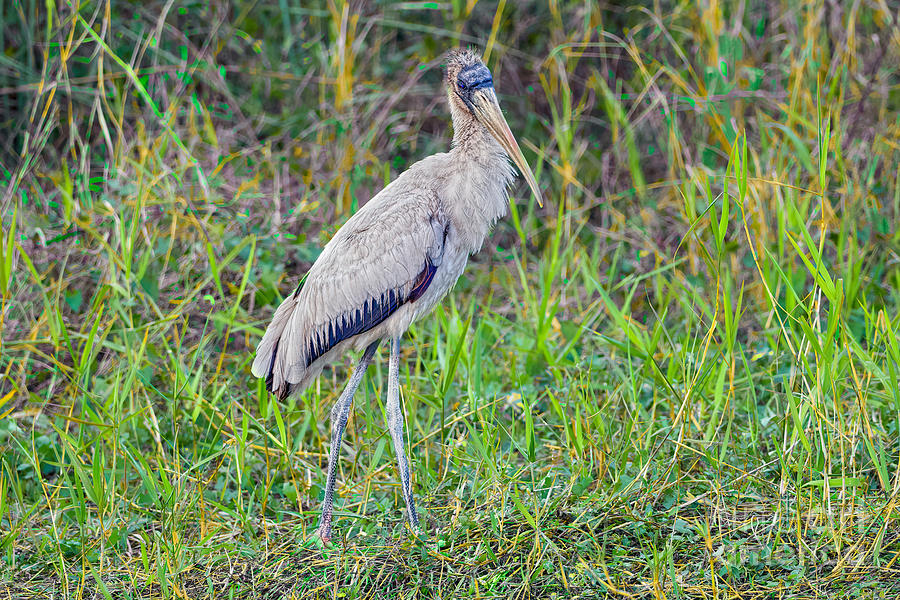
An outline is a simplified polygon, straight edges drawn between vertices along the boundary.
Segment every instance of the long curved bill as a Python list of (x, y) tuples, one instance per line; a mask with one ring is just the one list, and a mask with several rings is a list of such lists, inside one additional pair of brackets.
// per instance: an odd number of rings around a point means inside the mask
[(501, 111), (494, 89), (489, 86), (475, 91), (473, 95), (473, 106), (476, 117), (483, 123), (491, 134), (503, 148), (525, 178), (539, 206), (543, 207), (542, 196), (534, 176), (521, 151)]

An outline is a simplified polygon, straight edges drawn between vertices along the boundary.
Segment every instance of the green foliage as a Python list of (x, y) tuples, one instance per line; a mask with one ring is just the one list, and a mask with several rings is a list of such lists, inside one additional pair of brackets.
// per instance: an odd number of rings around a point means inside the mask
[[(896, 594), (898, 461), (900, 457), (900, 172), (897, 16), (885, 3), (667, 2), (623, 8), (594, 2), (212, 3), (46, 3), (27, 1), (0, 4), (0, 203), (0, 591), (11, 597), (466, 597), (630, 595), (644, 597), (891, 597)], [(413, 162), (449, 146), (449, 117), (440, 109), (442, 52), (471, 42), (488, 55), (503, 106), (549, 202), (540, 210), (516, 188), (509, 212), (443, 306), (409, 330), (401, 373), (414, 480), (426, 532), (420, 539), (407, 534), (384, 415), (385, 364), (378, 360), (359, 392), (340, 458), (335, 547), (321, 548), (312, 539), (322, 494), (331, 405), (345, 381), (345, 364), (326, 371), (304, 396), (276, 402), (249, 373), (255, 346), (279, 299), (290, 293), (343, 219)]]

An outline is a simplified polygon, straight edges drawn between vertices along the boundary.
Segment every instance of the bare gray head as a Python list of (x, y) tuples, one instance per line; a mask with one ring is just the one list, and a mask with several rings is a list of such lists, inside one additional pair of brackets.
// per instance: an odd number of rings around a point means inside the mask
[(447, 61), (445, 82), (452, 116), (457, 136), (469, 128), (478, 127), (490, 134), (500, 145), (524, 176), (537, 201), (542, 207), (542, 197), (533, 174), (524, 157), (503, 115), (495, 92), (492, 74), (477, 54), (471, 50), (451, 50), (447, 55)]

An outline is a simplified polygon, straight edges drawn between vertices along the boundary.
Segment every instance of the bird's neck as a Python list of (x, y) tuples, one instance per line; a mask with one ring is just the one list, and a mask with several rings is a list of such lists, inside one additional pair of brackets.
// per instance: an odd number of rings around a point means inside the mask
[(456, 197), (451, 200), (449, 208), (464, 245), (470, 253), (476, 252), (481, 246), (493, 223), (507, 213), (509, 198), (507, 190), (515, 175), (503, 149), (483, 126), (468, 112), (452, 110), (454, 130), (453, 145), (450, 155), (456, 166), (458, 181), (454, 188)]
[(487, 149), (502, 151), (500, 147), (482, 124), (468, 111), (460, 110), (451, 110), (454, 134), (452, 143), (454, 148), (460, 148), (469, 153), (483, 154)]

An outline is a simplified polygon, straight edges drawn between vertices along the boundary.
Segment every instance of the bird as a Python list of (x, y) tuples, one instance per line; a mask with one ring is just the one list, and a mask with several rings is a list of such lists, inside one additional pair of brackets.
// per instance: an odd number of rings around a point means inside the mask
[(356, 391), (382, 340), (390, 344), (385, 417), (394, 450), (408, 522), (414, 532), (421, 532), (413, 497), (409, 463), (404, 448), (404, 414), (400, 406), (399, 381), (400, 340), (411, 324), (429, 313), (455, 285), (471, 255), (479, 250), (494, 223), (509, 212), (509, 190), (515, 176), (510, 159), (524, 177), (539, 206), (544, 206), (538, 184), (500, 108), (491, 72), (475, 49), (452, 49), (446, 54), (444, 83), (453, 127), (451, 150), (426, 157), (412, 165), (367, 202), (339, 228), (292, 293), (279, 305), (257, 348), (251, 371), (256, 378), (264, 378), (267, 390), (282, 400), (303, 390), (328, 366), (351, 350), (363, 351), (339, 398), (331, 408), (331, 434), (325, 490), (317, 534), (325, 543), (331, 538), (335, 479), (341, 442)]

